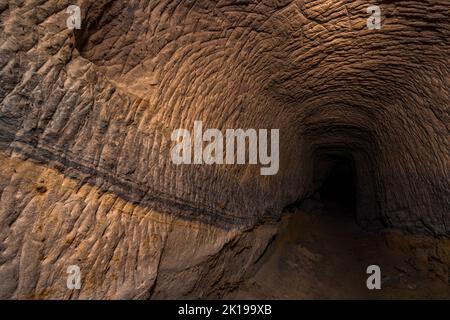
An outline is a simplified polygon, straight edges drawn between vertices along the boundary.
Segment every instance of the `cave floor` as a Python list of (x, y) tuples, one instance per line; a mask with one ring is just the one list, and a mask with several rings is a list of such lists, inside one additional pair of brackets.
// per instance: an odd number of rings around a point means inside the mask
[[(233, 299), (450, 299), (449, 267), (450, 240), (404, 235), (396, 230), (385, 230), (377, 233), (366, 231), (360, 228), (351, 216), (334, 213), (318, 207), (310, 210), (293, 209), (283, 215), (280, 224), (280, 232), (256, 266), (254, 275), (240, 285), (238, 289), (226, 297)], [(366, 273), (367, 266), (377, 264), (381, 269), (381, 290), (368, 290), (366, 284), (367, 279), (370, 275)]]

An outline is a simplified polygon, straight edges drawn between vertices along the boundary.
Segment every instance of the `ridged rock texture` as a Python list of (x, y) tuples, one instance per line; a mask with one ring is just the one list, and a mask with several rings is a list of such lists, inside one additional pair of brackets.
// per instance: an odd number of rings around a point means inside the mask
[[(346, 158), (353, 164), (356, 178), (358, 223), (368, 228), (389, 227), (411, 233), (438, 236), (450, 236), (449, 75), (450, 32), (448, 0), (395, 1), (283, 0), (93, 0), (89, 1), (41, 0), (0, 0), (0, 298), (144, 298), (215, 297), (237, 284), (262, 253), (276, 232), (275, 223), (287, 205), (313, 195), (337, 159)], [(206, 128), (280, 129), (280, 170), (275, 176), (261, 176), (257, 165), (173, 165), (170, 156), (172, 130), (191, 127), (199, 119)], [(82, 290), (66, 289), (67, 266), (79, 264), (82, 275)], [(68, 30), (66, 8), (73, 3), (81, 7), (82, 29)], [(374, 3), (382, 9), (382, 29), (367, 29), (367, 8)]]

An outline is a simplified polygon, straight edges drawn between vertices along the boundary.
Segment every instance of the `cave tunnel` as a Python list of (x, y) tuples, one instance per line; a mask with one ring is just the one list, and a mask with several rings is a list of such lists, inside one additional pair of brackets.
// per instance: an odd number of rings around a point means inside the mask
[(347, 158), (336, 158), (325, 179), (320, 187), (317, 191), (319, 195), (320, 199), (324, 206), (324, 210), (329, 213), (339, 215), (345, 217), (356, 219), (357, 198), (356, 191), (354, 166), (352, 160)]
[[(315, 201), (320, 203), (321, 212), (350, 221), (351, 220), (363, 229), (378, 230), (387, 226), (382, 214), (383, 210), (381, 199), (382, 195), (377, 176), (377, 162), (375, 154), (366, 151), (370, 148), (350, 148), (346, 145), (339, 145), (335, 143), (313, 144), (314, 148), (310, 158), (311, 178), (311, 193), (305, 198), (311, 198)], [(361, 141), (369, 145), (375, 146), (376, 144), (367, 133), (363, 138), (360, 134), (352, 145), (362, 145)], [(350, 136), (347, 140), (353, 140)]]

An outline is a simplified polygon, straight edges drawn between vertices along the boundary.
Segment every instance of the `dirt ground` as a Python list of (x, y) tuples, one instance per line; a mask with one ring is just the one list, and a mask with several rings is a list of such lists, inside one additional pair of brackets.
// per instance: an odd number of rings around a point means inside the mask
[[(398, 231), (386, 230), (377, 233), (362, 230), (356, 223), (353, 217), (324, 208), (318, 203), (317, 208), (308, 210), (296, 209), (289, 211), (282, 217), (280, 232), (259, 262), (253, 275), (228, 297), (236, 299), (450, 299), (450, 240), (404, 235)], [(369, 265), (378, 265), (381, 269), (381, 290), (369, 290), (365, 284), (369, 275), (365, 271)]]

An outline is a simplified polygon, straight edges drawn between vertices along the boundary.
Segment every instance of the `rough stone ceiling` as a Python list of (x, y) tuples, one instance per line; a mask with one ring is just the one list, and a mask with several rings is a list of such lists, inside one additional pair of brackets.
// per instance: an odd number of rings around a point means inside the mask
[[(82, 2), (83, 28), (73, 36), (64, 26), (65, 2), (27, 2), (7, 6), (2, 15), (8, 17), (4, 24), (4, 34), (8, 35), (3, 58), (13, 69), (12, 79), (4, 90), (19, 83), (32, 93), (26, 108), (15, 114), (16, 127), (23, 122), (20, 134), (25, 139), (33, 131), (35, 148), (53, 148), (52, 154), (74, 162), (99, 176), (106, 175), (117, 186), (124, 183), (138, 190), (138, 203), (143, 197), (162, 198), (186, 208), (202, 209), (214, 216), (257, 217), (266, 211), (273, 213), (311, 191), (307, 175), (302, 169), (308, 161), (308, 154), (327, 147), (348, 150), (364, 163), (373, 162), (360, 172), (373, 171), (381, 214), (397, 226), (405, 217), (402, 208), (416, 207), (407, 219), (422, 220), (423, 210), (433, 207), (436, 217), (426, 223), (428, 229), (448, 207), (445, 197), (432, 191), (446, 184), (448, 168), (448, 31), (446, 1), (416, 2), (383, 2), (383, 29), (379, 32), (366, 29), (367, 1), (246, 1), (240, 2), (190, 1), (114, 1)], [(188, 126), (196, 119), (205, 121), (212, 127), (280, 127), (285, 135), (281, 174), (271, 179), (254, 178), (253, 167), (175, 168), (167, 162), (168, 134), (174, 128)], [(23, 83), (20, 70), (32, 63), (35, 71), (27, 83)], [(22, 46), (26, 52), (19, 60), (10, 60)], [(32, 107), (46, 100), (49, 106), (45, 111)], [(419, 148), (425, 141), (433, 146), (425, 152)], [(404, 191), (402, 196), (391, 198), (399, 189)], [(440, 233), (449, 230), (441, 222)], [(225, 203), (225, 209), (218, 208), (217, 203)], [(212, 193), (201, 192), (205, 185)]]

